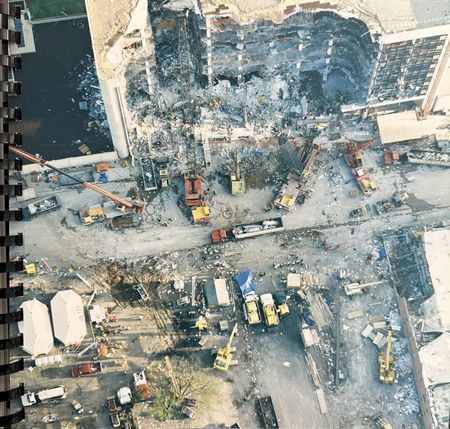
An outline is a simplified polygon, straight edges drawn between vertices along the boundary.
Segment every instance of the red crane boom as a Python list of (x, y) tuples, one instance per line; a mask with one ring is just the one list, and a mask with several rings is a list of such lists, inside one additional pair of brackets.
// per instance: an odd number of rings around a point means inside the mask
[(90, 189), (94, 191), (117, 204), (138, 212), (142, 212), (144, 209), (144, 205), (139, 202), (132, 202), (126, 199), (122, 198), (107, 191), (90, 182), (83, 181), (53, 166), (43, 159), (35, 156), (23, 150), (13, 146), (9, 146), (9, 150), (19, 156), (39, 165), (44, 166), (61, 174), (82, 185), (83, 188)]

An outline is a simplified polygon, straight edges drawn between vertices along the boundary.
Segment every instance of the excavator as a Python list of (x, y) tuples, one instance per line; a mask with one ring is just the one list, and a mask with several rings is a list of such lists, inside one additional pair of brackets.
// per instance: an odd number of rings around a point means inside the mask
[(361, 152), (369, 147), (373, 144), (373, 140), (369, 140), (362, 143), (351, 142), (344, 145), (345, 149), (345, 158), (347, 162), (351, 168), (360, 168), (362, 165), (362, 159)]
[(142, 214), (144, 210), (144, 203), (137, 201), (133, 202), (113, 194), (103, 189), (92, 183), (81, 180), (57, 168), (50, 164), (45, 160), (37, 157), (25, 151), (14, 146), (10, 146), (9, 150), (19, 156), (32, 162), (44, 167), (44, 166), (59, 173), (60, 174), (69, 178), (75, 182), (82, 185), (86, 189), (91, 189), (104, 197), (114, 202), (119, 206), (123, 207), (126, 210), (134, 211), (138, 213)]
[(380, 353), (378, 357), (379, 367), (379, 381), (385, 384), (390, 384), (394, 383), (395, 378), (396, 374), (393, 368), (394, 358), (392, 351), (392, 328), (389, 328), (387, 335), (387, 345), (385, 353)]
[(219, 348), (217, 355), (214, 362), (214, 368), (223, 371), (227, 371), (229, 367), (232, 363), (232, 357), (233, 357), (231, 348), (232, 342), (234, 338), (237, 333), (237, 324), (235, 324), (233, 328), (226, 346), (222, 348)]

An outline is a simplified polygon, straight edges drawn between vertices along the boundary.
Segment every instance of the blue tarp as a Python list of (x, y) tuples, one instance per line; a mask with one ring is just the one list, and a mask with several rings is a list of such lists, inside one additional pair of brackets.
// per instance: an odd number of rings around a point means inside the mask
[(243, 297), (244, 297), (250, 293), (254, 292), (257, 290), (256, 289), (252, 271), (245, 271), (235, 276), (235, 279), (239, 286), (241, 290)]

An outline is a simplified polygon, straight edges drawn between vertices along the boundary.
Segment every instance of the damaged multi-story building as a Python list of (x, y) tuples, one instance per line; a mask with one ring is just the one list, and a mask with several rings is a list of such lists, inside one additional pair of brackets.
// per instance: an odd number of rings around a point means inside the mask
[[(444, 15), (434, 19), (432, 28), (424, 12), (405, 0), (398, 5), (404, 13), (393, 23), (389, 2), (369, 0), (365, 2), (331, 0), (327, 1), (273, 0), (240, 2), (236, 0), (174, 0), (170, 1), (124, 0), (112, 2), (105, 0), (86, 0), (97, 68), (114, 145), (120, 158), (132, 154), (143, 144), (155, 149), (169, 141), (177, 140), (177, 149), (195, 159), (195, 148), (192, 141), (200, 141), (206, 159), (210, 142), (249, 138), (259, 140), (295, 133), (299, 122), (309, 117), (367, 110), (403, 114), (407, 110), (409, 125), (404, 128), (408, 139), (416, 121), (431, 134), (443, 125), (429, 114), (449, 107), (450, 92), (448, 61), (450, 53), (450, 28)], [(382, 141), (402, 140), (401, 130), (392, 138), (390, 128), (395, 120), (384, 118), (379, 124)]]

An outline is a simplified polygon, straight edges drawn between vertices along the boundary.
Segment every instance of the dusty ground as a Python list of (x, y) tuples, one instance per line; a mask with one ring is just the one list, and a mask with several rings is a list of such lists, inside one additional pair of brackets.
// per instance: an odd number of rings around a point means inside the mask
[[(193, 226), (177, 205), (178, 196), (174, 178), (172, 189), (151, 196), (144, 222), (138, 229), (112, 233), (102, 223), (83, 228), (75, 212), (100, 199), (86, 190), (52, 189), (45, 183), (33, 184), (41, 197), (57, 192), (64, 206), (60, 210), (13, 227), (25, 234), (26, 244), (20, 251), (28, 260), (47, 261), (52, 269), (25, 280), (27, 287), (26, 299), (35, 296), (47, 303), (54, 291), (70, 287), (82, 294), (85, 301), (89, 299), (90, 289), (74, 277), (74, 270), (105, 291), (98, 299), (109, 307), (118, 299), (126, 308), (116, 308), (113, 313), (119, 319), (116, 323), (128, 327), (113, 339), (126, 345), (105, 361), (106, 373), (89, 381), (72, 379), (69, 368), (77, 359), (62, 349), (65, 358), (62, 368), (25, 371), (24, 380), (27, 386), (49, 386), (59, 379), (68, 389), (68, 398), (56, 405), (35, 407), (36, 414), (29, 414), (25, 429), (51, 411), (63, 418), (77, 420), (78, 416), (72, 417), (71, 399), (79, 399), (88, 411), (84, 414), (94, 418), (96, 427), (108, 427), (108, 418), (104, 406), (105, 397), (130, 380), (131, 373), (145, 366), (149, 360), (160, 358), (167, 335), (173, 343), (180, 339), (172, 326), (163, 334), (152, 309), (130, 306), (135, 299), (117, 285), (111, 289), (104, 275), (106, 268), (116, 260), (127, 259), (127, 272), (144, 266), (152, 278), (145, 281), (184, 279), (190, 285), (190, 277), (230, 276), (237, 271), (251, 269), (256, 273), (258, 293), (278, 289), (290, 268), (284, 267), (275, 269), (273, 264), (302, 259), (309, 269), (319, 274), (319, 286), (335, 297), (330, 311), (336, 317), (336, 297), (340, 304), (340, 368), (344, 377), (337, 388), (333, 383), (335, 318), (323, 331), (324, 347), (315, 353), (329, 411), (325, 415), (320, 413), (313, 384), (307, 372), (299, 330), (299, 312), (294, 295), (290, 302), (291, 314), (279, 327), (268, 333), (261, 327), (247, 330), (243, 322), (239, 294), (234, 293), (237, 314), (213, 314), (214, 320), (237, 317), (239, 328), (237, 343), (239, 365), (225, 375), (218, 374), (221, 401), (214, 401), (214, 407), (199, 410), (196, 420), (167, 422), (164, 427), (196, 427), (239, 421), (242, 427), (254, 428), (260, 424), (255, 409), (256, 395), (272, 395), (281, 428), (360, 428), (365, 415), (383, 410), (397, 427), (417, 421), (417, 400), (414, 393), (406, 349), (400, 334), (396, 340), (401, 369), (397, 384), (382, 387), (376, 380), (376, 348), (360, 335), (370, 315), (377, 314), (394, 317), (397, 312), (391, 283), (373, 287), (362, 297), (350, 300), (340, 290), (336, 275), (337, 268), (347, 268), (353, 281), (373, 281), (388, 274), (387, 265), (376, 257), (380, 244), (377, 235), (404, 228), (428, 227), (448, 219), (449, 195), (431, 184), (448, 182), (447, 172), (438, 168), (401, 166), (379, 168), (381, 154), (374, 150), (366, 152), (365, 161), (380, 188), (370, 199), (351, 195), (354, 185), (347, 166), (340, 157), (329, 157), (324, 151), (320, 156), (321, 166), (308, 186), (315, 192), (295, 212), (283, 216), (287, 231), (282, 234), (222, 245), (215, 251), (205, 251), (211, 229), (275, 215), (276, 211), (265, 212), (264, 208), (271, 202), (279, 175), (277, 168), (264, 170), (267, 176), (241, 197), (230, 196), (225, 182), (216, 177), (209, 184), (212, 200), (213, 226)], [(371, 209), (362, 219), (350, 219), (348, 214), (353, 209), (390, 196), (396, 189), (408, 191), (412, 196), (408, 205), (378, 217)], [(163, 427), (161, 423), (152, 420), (148, 404), (136, 408), (141, 427)], [(126, 180), (105, 184), (106, 189), (125, 195), (134, 183)], [(212, 366), (212, 358), (205, 352), (194, 352), (206, 368)], [(348, 321), (345, 315), (354, 309), (362, 309), (364, 317)], [(176, 296), (168, 284), (165, 298), (174, 301)], [(214, 335), (216, 343), (222, 344), (227, 337)], [(131, 320), (137, 315), (143, 315), (143, 321)], [(90, 343), (88, 337), (80, 350)]]

